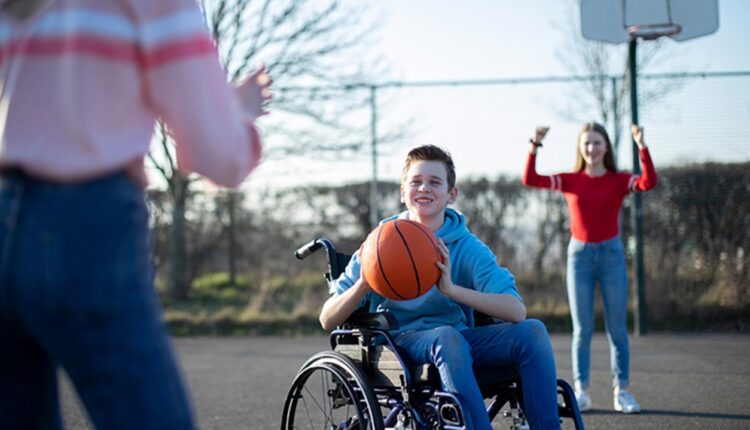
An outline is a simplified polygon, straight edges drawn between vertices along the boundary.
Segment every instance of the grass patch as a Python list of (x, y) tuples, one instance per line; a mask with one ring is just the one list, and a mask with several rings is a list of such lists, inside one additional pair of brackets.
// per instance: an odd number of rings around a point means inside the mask
[[(233, 284), (226, 273), (211, 274), (196, 279), (191, 287), (191, 300), (184, 302), (164, 302), (166, 321), (172, 333), (178, 336), (210, 335), (215, 336), (250, 335), (317, 335), (326, 333), (319, 327), (318, 316), (321, 305), (328, 296), (327, 289), (318, 272), (312, 272), (291, 277), (277, 276), (267, 279), (263, 285), (250, 277), (239, 276)], [(653, 332), (750, 332), (750, 305), (742, 308), (703, 303), (695, 306), (653, 306), (649, 311), (647, 329)], [(540, 294), (533, 300), (527, 301), (528, 316), (543, 321), (550, 333), (572, 333), (572, 327), (567, 302), (556, 297), (545, 297)], [(604, 332), (604, 321), (603, 310), (598, 305), (595, 316), (595, 331)], [(632, 313), (627, 319), (631, 331), (634, 319)]]
[(193, 336), (200, 335), (223, 336), (274, 335), (305, 335), (324, 334), (316, 315), (277, 315), (259, 314), (249, 318), (236, 313), (218, 312), (214, 314), (199, 316), (175, 312), (173, 313), (167, 312), (166, 319), (172, 334), (178, 336)]

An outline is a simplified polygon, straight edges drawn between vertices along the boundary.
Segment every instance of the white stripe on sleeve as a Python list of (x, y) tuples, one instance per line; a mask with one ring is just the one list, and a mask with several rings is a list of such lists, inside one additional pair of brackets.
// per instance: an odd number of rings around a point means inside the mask
[(641, 177), (638, 175), (631, 175), (629, 182), (628, 188), (631, 192), (635, 191), (635, 182)]

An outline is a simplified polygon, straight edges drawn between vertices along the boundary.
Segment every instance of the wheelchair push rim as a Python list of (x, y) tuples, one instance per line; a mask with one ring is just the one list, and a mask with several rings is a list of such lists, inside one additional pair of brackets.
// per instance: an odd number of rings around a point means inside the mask
[(383, 420), (379, 405), (373, 392), (359, 368), (347, 357), (334, 352), (322, 352), (310, 358), (302, 367), (293, 381), (286, 399), (283, 412), (281, 430), (315, 430), (383, 430)]

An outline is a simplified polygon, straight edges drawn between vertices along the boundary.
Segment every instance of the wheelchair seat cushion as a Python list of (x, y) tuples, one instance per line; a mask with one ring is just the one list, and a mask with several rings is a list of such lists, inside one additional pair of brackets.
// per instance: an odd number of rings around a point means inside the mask
[[(474, 374), (480, 386), (506, 385), (515, 382), (518, 378), (517, 372), (513, 366), (509, 365), (498, 365), (498, 366), (474, 368)], [(439, 386), (440, 382), (439, 372), (435, 365), (430, 363), (413, 365), (410, 368), (412, 382), (416, 384), (427, 384)]]
[[(346, 345), (341, 343), (335, 350), (348, 356), (360, 364), (373, 385), (377, 387), (399, 387), (404, 373), (404, 369), (396, 353), (390, 349), (382, 345), (370, 347), (368, 351), (355, 344)], [(518, 374), (515, 367), (510, 365), (500, 365), (488, 367), (474, 368), (475, 375), (480, 387), (502, 385), (508, 385), (518, 380)], [(436, 366), (430, 363), (420, 364), (407, 364), (408, 370), (412, 384), (420, 386), (426, 385), (440, 387), (440, 376)]]

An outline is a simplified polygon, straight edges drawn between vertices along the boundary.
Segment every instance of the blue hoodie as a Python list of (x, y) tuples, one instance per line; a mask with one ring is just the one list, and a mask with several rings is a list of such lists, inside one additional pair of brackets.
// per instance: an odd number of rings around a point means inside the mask
[[(452, 281), (457, 285), (487, 293), (508, 294), (522, 300), (515, 286), (515, 278), (508, 270), (499, 266), (492, 251), (473, 234), (469, 231), (463, 215), (455, 210), (448, 208), (445, 213), (445, 222), (435, 234), (444, 241), (450, 252)], [(403, 301), (392, 300), (382, 297), (373, 291), (366, 296), (360, 306), (368, 300), (370, 304), (370, 312), (390, 311), (399, 322), (400, 328), (391, 332), (395, 335), (406, 331), (430, 329), (441, 326), (452, 326), (460, 330), (474, 326), (473, 309), (454, 301), (443, 294), (435, 285), (425, 294), (415, 299)], [(345, 271), (338, 279), (331, 283), (331, 293), (340, 294), (350, 288), (361, 275), (361, 265), (358, 253), (354, 253)], [(408, 219), (408, 211), (382, 220), (380, 224), (396, 219)]]

